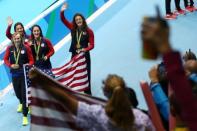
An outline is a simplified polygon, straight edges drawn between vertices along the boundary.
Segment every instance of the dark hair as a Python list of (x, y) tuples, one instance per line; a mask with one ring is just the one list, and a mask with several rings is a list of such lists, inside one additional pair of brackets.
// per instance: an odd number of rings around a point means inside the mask
[(139, 104), (137, 99), (135, 91), (131, 88), (126, 87), (128, 88), (126, 88), (128, 96), (128, 97), (131, 103), (134, 108), (137, 108), (138, 104)]
[(38, 27), (40, 31), (40, 36), (43, 37), (43, 35), (41, 27), (38, 25), (33, 25), (31, 29), (31, 39), (33, 40), (34, 39), (33, 30), (35, 27)]
[(25, 37), (26, 35), (26, 34), (23, 24), (21, 22), (17, 22), (14, 26), (14, 30), (16, 33), (16, 28), (19, 24), (23, 29), (23, 36), (21, 37)]
[(87, 25), (85, 17), (81, 14), (80, 13), (76, 13), (73, 18), (73, 22), (72, 20), (73, 26), (73, 30), (75, 31), (77, 29), (77, 25), (75, 21), (75, 19), (78, 15), (79, 16), (81, 17), (83, 21), (82, 30), (86, 30), (88, 26)]
[(24, 31), (24, 35), (25, 33), (25, 32), (23, 24), (21, 22), (17, 22), (14, 26), (14, 30), (16, 33), (16, 27), (19, 25), (21, 25)]
[(158, 68), (157, 69), (159, 82), (162, 88), (162, 89), (167, 96), (168, 96), (168, 84), (167, 73), (163, 62), (161, 62), (158, 66)]
[(186, 51), (183, 57), (184, 61), (193, 60), (197, 60), (196, 56), (191, 50), (190, 48), (189, 51)]

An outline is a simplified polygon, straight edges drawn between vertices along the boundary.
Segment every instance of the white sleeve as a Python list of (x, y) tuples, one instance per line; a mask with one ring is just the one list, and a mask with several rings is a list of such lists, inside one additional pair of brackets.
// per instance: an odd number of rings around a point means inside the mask
[(98, 117), (102, 110), (103, 109), (102, 106), (98, 105), (90, 105), (83, 102), (79, 102), (78, 107), (76, 119), (76, 123), (78, 127), (85, 128), (91, 128), (91, 126), (95, 124), (98, 119)]

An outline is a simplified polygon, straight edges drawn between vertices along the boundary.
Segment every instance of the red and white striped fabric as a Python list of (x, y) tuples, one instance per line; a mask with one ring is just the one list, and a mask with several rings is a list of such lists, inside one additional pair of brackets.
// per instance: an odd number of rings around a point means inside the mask
[[(55, 99), (48, 93), (39, 85), (38, 81), (37, 84), (33, 85), (31, 89), (31, 96), (32, 94), (31, 101), (32, 99), (31, 106), (31, 125), (30, 130), (33, 131), (74, 131), (79, 130), (83, 130), (76, 127), (75, 122), (75, 118), (67, 109), (62, 102)], [(45, 74), (38, 70), (41, 74), (45, 76), (40, 82), (51, 83), (51, 82), (55, 83), (54, 89), (55, 88), (56, 89), (61, 88), (66, 92), (72, 97), (78, 99), (78, 100), (86, 102), (90, 104), (99, 104), (104, 106), (105, 105), (105, 101), (101, 99), (97, 98), (74, 91), (73, 91), (65, 86), (64, 86), (54, 79)]]
[[(51, 76), (55, 75), (55, 79), (61, 83), (62, 84), (72, 89), (73, 90), (80, 92), (82, 92), (88, 89), (89, 87), (88, 75), (87, 70), (87, 65), (84, 53), (80, 53), (74, 57), (67, 63), (61, 67), (52, 69), (52, 71), (47, 69), (39, 69), (43, 72)], [(31, 82), (30, 82), (28, 74), (30, 69), (32, 68), (32, 66), (26, 65), (24, 65), (25, 84), (26, 86), (26, 95), (27, 107), (31, 102)]]
[(33, 131), (59, 131), (81, 130), (76, 127), (74, 118), (62, 104), (54, 99), (50, 94), (46, 93), (41, 87), (39, 90), (39, 87), (32, 87), (31, 90), (32, 97), (31, 98), (31, 125), (30, 130)]
[(87, 65), (86, 60), (84, 54), (85, 53), (80, 53), (74, 57), (66, 64), (59, 68), (56, 68), (52, 69), (53, 74), (55, 75), (55, 79), (64, 85), (70, 87), (72, 90), (79, 91), (79, 92), (87, 90), (89, 87), (88, 75), (87, 70)]

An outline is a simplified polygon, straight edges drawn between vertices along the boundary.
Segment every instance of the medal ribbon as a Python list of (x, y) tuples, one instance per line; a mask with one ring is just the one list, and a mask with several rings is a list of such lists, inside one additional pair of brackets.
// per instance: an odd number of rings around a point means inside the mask
[(14, 50), (14, 54), (15, 64), (18, 64), (19, 59), (20, 55), (20, 49), (16, 49), (18, 50)]
[(41, 44), (38, 44), (38, 47), (36, 43), (35, 42), (34, 47), (36, 54), (36, 60), (39, 60), (39, 53)]
[(81, 31), (79, 35), (78, 30), (76, 33), (77, 37), (76, 35), (77, 39), (77, 48), (80, 48), (80, 43), (81, 37), (83, 32)]

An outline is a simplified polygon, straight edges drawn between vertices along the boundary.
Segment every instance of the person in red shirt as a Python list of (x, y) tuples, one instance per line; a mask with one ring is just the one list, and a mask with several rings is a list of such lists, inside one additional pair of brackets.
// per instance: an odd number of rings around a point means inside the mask
[(29, 45), (31, 49), (34, 59), (35, 63), (35, 66), (41, 69), (46, 69), (51, 70), (52, 68), (51, 61), (50, 63), (50, 58), (54, 53), (54, 49), (52, 43), (51, 44), (50, 40), (46, 39), (43, 35), (41, 27), (39, 25), (35, 25), (32, 27), (31, 38), (30, 40), (29, 38)]
[(26, 95), (25, 82), (23, 66), (25, 64), (33, 65), (34, 63), (34, 62), (31, 50), (28, 46), (24, 44), (21, 34), (18, 32), (16, 32), (13, 34), (12, 45), (8, 46), (5, 53), (4, 59), (4, 63), (10, 68), (10, 72), (11, 72), (13, 86), (16, 96), (18, 99), (20, 103), (18, 107), (17, 112), (23, 112), (23, 120), (22, 125), (24, 125), (24, 126), (28, 124), (27, 113), (28, 115), (28, 109), (26, 105)]
[(62, 7), (61, 6), (61, 11), (60, 13), (61, 19), (65, 26), (70, 29), (71, 33), (72, 40), (71, 45), (69, 50), (72, 54), (72, 58), (77, 54), (84, 51), (87, 64), (88, 75), (89, 83), (89, 87), (87, 90), (83, 91), (88, 94), (91, 94), (91, 65), (90, 52), (88, 52), (94, 48), (94, 35), (93, 31), (89, 28), (83, 15), (82, 15), (78, 13), (74, 15), (72, 23), (71, 23), (65, 18), (64, 13), (64, 12), (67, 8), (67, 3), (64, 3)]

